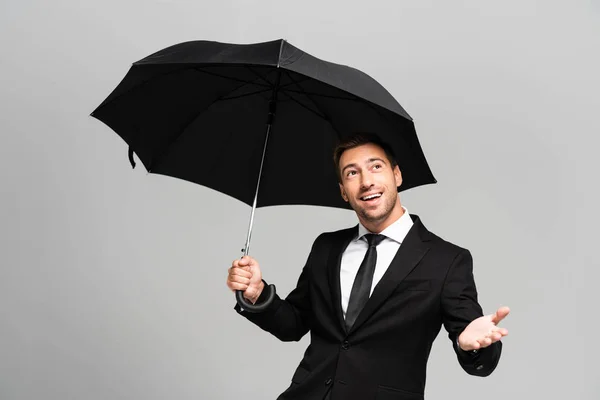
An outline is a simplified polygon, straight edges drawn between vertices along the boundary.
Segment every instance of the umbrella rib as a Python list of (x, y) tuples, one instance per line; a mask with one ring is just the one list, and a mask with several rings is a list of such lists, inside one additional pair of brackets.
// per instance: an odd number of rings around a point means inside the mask
[[(132, 91), (137, 90), (146, 84), (152, 82), (156, 81), (156, 75), (150, 79), (143, 81), (128, 89), (127, 91), (120, 94), (111, 99), (108, 103), (104, 103), (99, 106), (98, 109), (108, 104), (113, 102), (117, 99), (127, 94), (130, 94)], [(195, 67), (194, 70), (207, 74), (243, 83), (248, 83), (255, 82), (257, 81), (246, 81), (239, 79), (211, 72), (201, 69), (203, 67)], [(164, 72), (165, 73), (160, 74), (161, 77), (166, 77), (172, 74), (181, 72), (190, 69), (186, 65), (185, 67)], [(254, 83), (259, 86), (271, 89), (273, 87), (262, 84)], [(252, 71), (256, 74), (260, 77), (256, 72)]]
[(252, 83), (258, 86), (264, 87), (267, 88), (272, 88), (272, 85), (269, 86), (267, 85), (256, 83), (256, 80), (251, 81), (247, 81), (240, 79), (220, 74), (214, 72), (210, 72), (205, 70), (200, 67), (196, 67), (195, 70), (206, 74), (219, 77), (238, 82), (245, 83), (245, 84)]
[[(364, 104), (376, 112), (381, 116), (382, 115), (381, 111), (379, 107), (382, 107), (374, 104), (370, 101), (360, 97), (352, 93), (345, 91), (343, 91), (353, 97), (343, 97), (339, 96), (308, 92), (301, 87), (299, 83), (307, 79), (305, 79), (298, 81), (294, 81), (288, 73), (288, 78), (294, 82), (300, 89), (300, 91), (291, 89), (286, 89), (288, 91), (305, 95), (310, 99), (309, 95), (341, 100), (355, 101)], [(384, 107), (385, 109), (393, 112), (409, 120), (413, 120), (409, 117), (407, 117), (394, 111), (390, 110), (386, 107)], [(311, 97), (312, 102), (314, 103), (314, 101)]]
[(244, 65), (245, 68), (247, 69), (260, 79), (264, 81), (269, 87), (273, 88), (274, 85), (270, 82), (264, 77), (257, 72), (249, 66), (248, 65)]
[[(318, 93), (304, 92), (300, 92), (307, 95), (309, 94), (314, 96), (318, 96), (328, 98), (344, 100), (353, 101), (358, 102), (365, 105), (374, 111), (379, 115), (382, 116), (382, 109), (389, 111), (397, 115), (410, 121), (413, 119), (408, 116), (408, 117), (397, 112), (389, 109), (389, 108), (377, 105), (368, 100), (352, 94), (353, 93), (348, 93), (355, 98), (340, 97), (332, 95), (327, 95)], [(386, 120), (389, 117), (385, 116)]]
[(230, 94), (240, 89), (246, 85), (254, 83), (253, 82), (245, 82), (228, 92), (219, 97), (213, 101), (204, 108), (194, 115), (183, 127), (173, 140), (170, 141), (170, 142), (157, 158), (156, 161), (153, 161), (148, 170), (148, 172), (152, 172), (164, 159), (171, 149), (176, 142), (178, 142), (183, 135), (187, 130), (187, 128), (203, 114), (207, 110), (213, 105), (219, 101), (220, 101)]
[(358, 101), (364, 101), (356, 96), (353, 98), (337, 96), (333, 95), (329, 95), (317, 93), (308, 92), (302, 89), (300, 91), (291, 89), (286, 89), (291, 92), (307, 95), (307, 96), (310, 95), (324, 97), (328, 98), (341, 100)]
[(328, 121), (328, 118), (323, 114), (318, 111), (316, 111), (312, 109), (304, 104), (303, 104), (298, 100), (293, 97), (286, 91), (281, 91), (280, 93), (285, 95), (291, 100), (297, 104), (321, 118)]
[[(331, 126), (336, 133), (340, 141), (342, 137), (341, 134), (327, 115), (315, 101), (310, 95), (308, 95), (300, 85), (291, 75), (286, 69), (286, 74), (292, 83), (293, 82), (301, 91), (313, 104), (317, 109), (317, 110), (323, 114), (322, 118), (326, 120)], [(287, 95), (291, 98), (292, 98), (289, 94)], [(286, 92), (290, 91), (289, 88)]]
[(300, 92), (291, 90), (292, 89), (287, 89), (286, 91), (292, 92), (296, 92), (304, 95), (312, 102), (315, 107), (325, 115), (325, 119), (329, 120), (329, 119), (326, 115), (320, 108), (318, 105), (314, 100), (292, 77), (288, 72), (286, 69), (286, 73), (291, 82), (293, 82), (300, 90)]
[(285, 95), (294, 102), (296, 103), (307, 110), (313, 113), (324, 120), (328, 122), (332, 128), (336, 133), (337, 137), (341, 140), (341, 134), (328, 117), (318, 111), (316, 111), (307, 106), (303, 104), (298, 100), (293, 97), (286, 91), (281, 91), (280, 93)]
[(228, 100), (237, 99), (245, 97), (263, 93), (267, 92), (272, 91), (272, 88), (269, 88), (262, 90), (248, 93), (234, 96), (221, 98), (222, 99), (218, 99), (215, 101), (223, 101)]
[[(287, 87), (291, 85), (297, 84), (298, 82), (302, 82), (310, 79), (304, 75), (301, 80), (297, 81), (293, 81), (283, 85), (280, 84), (278, 90), (280, 90)], [(245, 65), (246, 68), (254, 74), (260, 79), (266, 82), (272, 87), (272, 84), (261, 75), (249, 66)], [(288, 71), (284, 69), (284, 70), (288, 76), (289, 78), (289, 74)]]
[[(313, 110), (294, 98), (288, 93), (289, 89), (283, 90), (280, 89), (279, 92), (287, 95), (290, 99), (298, 104), (304, 108), (314, 113), (318, 116), (327, 121), (331, 126), (336, 133), (339, 139), (341, 139), (341, 134), (334, 125), (329, 117), (325, 114), (314, 100), (308, 96), (301, 86), (300, 86), (298, 81), (294, 80), (287, 69), (283, 69), (290, 82), (284, 86), (294, 85), (298, 87), (306, 96), (311, 101), (318, 111)], [(271, 83), (249, 66), (248, 65), (244, 66), (253, 73), (260, 79), (269, 83)], [(307, 77), (299, 82), (309, 79)]]
[[(294, 81), (288, 83), (284, 85), (280, 85), (280, 89), (285, 88), (287, 88), (289, 86), (302, 82), (309, 80), (309, 78), (304, 76), (299, 80), (294, 82)], [(286, 71), (287, 73), (287, 70)]]
[[(350, 93), (349, 94), (355, 97), (354, 99), (322, 94), (315, 93), (311, 93), (307, 92), (296, 82), (296, 86), (300, 89), (300, 93), (306, 95), (307, 99), (308, 97), (318, 109), (321, 110), (317, 103), (311, 97), (309, 94), (329, 98), (339, 99), (353, 101), (357, 101), (364, 104), (375, 112), (387, 122), (389, 122), (389, 118), (387, 114), (382, 112), (380, 108), (368, 101)], [(333, 128), (336, 132), (341, 141), (341, 136), (339, 132), (330, 120), (326, 118), (330, 123)], [(291, 81), (295, 82), (293, 78), (288, 73), (288, 77)], [(298, 91), (287, 89), (286, 91), (296, 92), (297, 94)]]
[[(354, 95), (353, 94), (354, 98), (342, 97), (317, 93), (307, 92), (301, 88), (301, 91), (289, 89), (286, 90), (290, 92), (306, 95), (309, 99), (310, 97), (309, 95), (342, 100), (355, 101), (364, 104), (376, 112), (381, 116), (382, 114), (380, 109), (369, 101)], [(310, 99), (314, 102), (314, 100)]]

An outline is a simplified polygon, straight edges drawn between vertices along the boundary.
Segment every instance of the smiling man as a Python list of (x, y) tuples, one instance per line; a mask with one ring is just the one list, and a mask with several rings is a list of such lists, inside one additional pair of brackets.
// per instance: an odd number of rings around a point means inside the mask
[[(478, 301), (470, 252), (435, 235), (426, 228), (418, 215), (410, 214), (401, 203), (397, 188), (402, 185), (402, 175), (391, 148), (373, 134), (357, 134), (338, 144), (333, 156), (342, 198), (348, 202), (358, 217), (358, 226), (321, 234), (314, 242), (295, 289), (283, 300), (278, 295), (265, 312), (257, 314), (245, 311), (236, 305), (237, 312), (283, 341), (297, 341), (310, 331), (311, 342), (291, 379), (291, 385), (277, 399), (320, 400), (423, 399), (426, 377), (426, 367), (432, 344), (444, 325), (460, 365), (468, 374), (481, 377), (490, 375), (498, 364), (502, 347), (501, 338), (509, 333), (497, 324), (510, 313), (508, 307), (501, 307), (494, 314), (484, 315)], [(247, 256), (233, 262), (228, 271), (227, 285), (232, 291), (243, 290), (246, 298), (257, 304), (264, 300), (265, 284), (257, 260)]]

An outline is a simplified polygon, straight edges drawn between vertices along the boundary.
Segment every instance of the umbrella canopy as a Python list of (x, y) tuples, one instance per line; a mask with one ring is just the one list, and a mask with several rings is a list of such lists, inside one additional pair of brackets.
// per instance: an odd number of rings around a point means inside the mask
[(372, 78), (357, 69), (320, 60), (282, 40), (251, 44), (232, 44), (209, 41), (192, 41), (171, 46), (134, 63), (122, 81), (91, 115), (115, 131), (129, 145), (130, 159), (134, 167), (133, 152), (137, 155), (148, 172), (176, 177), (211, 188), (253, 206), (245, 251), (247, 255), (255, 207), (297, 204), (349, 208), (340, 195), (333, 159), (333, 149), (339, 140), (356, 132), (374, 132), (392, 146), (404, 179), (399, 191), (436, 182), (420, 146), (411, 117), (386, 89)]
[(169, 47), (134, 63), (123, 80), (92, 115), (109, 126), (130, 146), (149, 172), (180, 178), (208, 187), (252, 205), (264, 147), (269, 111), (276, 112), (266, 151), (257, 206), (300, 204), (349, 208), (340, 196), (332, 156), (333, 149), (337, 140), (357, 131), (375, 132), (394, 148), (403, 176), (403, 183), (398, 191), (435, 182), (419, 143), (411, 117), (383, 86), (364, 73), (356, 69), (320, 60), (300, 50), (283, 40), (245, 45), (202, 41), (186, 42)]

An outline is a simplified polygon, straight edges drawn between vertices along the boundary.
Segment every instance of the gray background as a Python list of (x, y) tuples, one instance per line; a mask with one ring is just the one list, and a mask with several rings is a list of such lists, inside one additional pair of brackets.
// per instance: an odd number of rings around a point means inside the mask
[[(198, 39), (246, 43), (284, 38), (315, 56), (360, 68), (385, 85), (414, 118), (422, 145), (439, 183), (402, 193), (402, 203), (436, 233), (472, 251), (481, 304), (488, 313), (505, 304), (513, 310), (503, 325), (510, 331), (499, 368), (486, 380), (469, 376), (459, 368), (444, 329), (435, 343), (428, 370), (427, 398), (496, 399), (514, 398), (565, 399), (598, 399), (597, 292), (598, 159), (600, 96), (600, 8), (597, 1), (422, 1), (148, 1), (2, 1), (0, 11), (0, 186), (2, 191), (0, 213), (0, 399), (274, 399), (286, 386), (309, 340), (283, 344), (239, 317), (233, 310), (234, 298), (225, 285), (226, 270), (244, 243), (250, 208), (228, 197), (182, 180), (146, 174), (141, 165), (131, 171), (125, 144), (110, 129), (88, 115), (119, 82), (133, 62), (174, 43)], [(250, 253), (261, 261), (265, 277), (285, 296), (293, 287), (313, 240), (320, 232), (353, 225), (357, 221), (351, 211), (299, 206), (259, 209)]]

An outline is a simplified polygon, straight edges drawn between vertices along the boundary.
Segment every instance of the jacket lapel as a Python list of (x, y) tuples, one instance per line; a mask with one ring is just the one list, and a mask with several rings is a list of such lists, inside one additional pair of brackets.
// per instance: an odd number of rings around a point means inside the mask
[[(385, 301), (393, 292), (401, 281), (413, 270), (429, 249), (430, 234), (422, 224), (419, 217), (411, 214), (413, 221), (413, 225), (405, 238), (387, 270), (373, 291), (371, 296), (348, 333), (352, 332), (359, 328)], [(338, 292), (339, 294), (339, 266), (337, 269)]]

